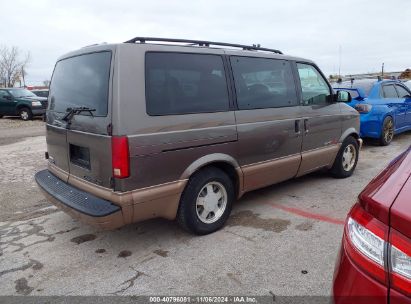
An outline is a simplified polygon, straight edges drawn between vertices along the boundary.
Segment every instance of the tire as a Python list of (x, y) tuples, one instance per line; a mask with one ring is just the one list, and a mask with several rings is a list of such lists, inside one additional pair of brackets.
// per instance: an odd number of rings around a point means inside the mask
[(391, 116), (387, 116), (384, 120), (382, 126), (382, 133), (380, 139), (380, 145), (383, 146), (387, 146), (392, 142), (394, 135), (394, 122)]
[[(216, 231), (223, 227), (231, 212), (233, 202), (235, 197), (235, 193), (233, 183), (229, 176), (223, 171), (214, 167), (209, 167), (201, 170), (193, 175), (190, 179), (182, 195), (177, 215), (177, 221), (182, 228), (192, 233), (199, 235), (205, 235)], [(221, 198), (217, 197), (221, 194)]]
[(333, 165), (330, 171), (332, 175), (336, 178), (345, 178), (350, 177), (353, 173), (355, 169), (358, 162), (359, 150), (359, 146), (357, 141), (354, 137), (350, 136), (344, 140), (340, 149), (337, 155)]
[(25, 107), (24, 107), (19, 110), (19, 115), (21, 119), (25, 121), (32, 120), (33, 116), (32, 112), (29, 108)]
[(0, 115), (0, 119), (3, 118), (3, 115)]

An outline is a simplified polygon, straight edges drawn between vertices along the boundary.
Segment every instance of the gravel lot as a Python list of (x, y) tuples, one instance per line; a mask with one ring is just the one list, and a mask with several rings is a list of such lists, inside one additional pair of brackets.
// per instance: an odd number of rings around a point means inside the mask
[(381, 147), (368, 144), (363, 148), (356, 172), (350, 179), (336, 180), (320, 172), (247, 194), (234, 207), (231, 218), (224, 229), (209, 236), (196, 237), (182, 231), (174, 222), (155, 220), (132, 225), (113, 231), (100, 231), (74, 220), (50, 205), (39, 192), (33, 178), (35, 172), (45, 167), (44, 153), (46, 149), (43, 122), (38, 120), (27, 123), (12, 119), (0, 119), (0, 295), (237, 295), (329, 295), (335, 259), (339, 248), (345, 216), (360, 190), (393, 158), (408, 147), (411, 141), (411, 132), (398, 136), (389, 147)]

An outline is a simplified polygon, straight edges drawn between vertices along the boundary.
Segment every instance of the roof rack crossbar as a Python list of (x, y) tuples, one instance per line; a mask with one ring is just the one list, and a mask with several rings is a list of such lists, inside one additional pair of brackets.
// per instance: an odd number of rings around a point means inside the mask
[(257, 45), (251, 45), (253, 46), (245, 45), (228, 43), (216, 42), (196, 40), (181, 39), (171, 38), (164, 38), (144, 37), (136, 37), (124, 42), (125, 43), (135, 43), (137, 42), (141, 43), (145, 43), (149, 41), (156, 42), (168, 42), (181, 43), (185, 43), (189, 45), (195, 45), (209, 47), (210, 45), (221, 46), (240, 48), (244, 50), (255, 50), (271, 52), (279, 54), (284, 54), (280, 51), (275, 49), (264, 48)]

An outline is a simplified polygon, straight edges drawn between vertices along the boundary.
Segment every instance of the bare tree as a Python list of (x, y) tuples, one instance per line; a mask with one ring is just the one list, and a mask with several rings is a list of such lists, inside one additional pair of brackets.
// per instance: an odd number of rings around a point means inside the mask
[(0, 76), (2, 81), (4, 81), (7, 87), (13, 87), (16, 82), (20, 81), (24, 82), (24, 78), (26, 73), (26, 68), (30, 60), (30, 55), (29, 51), (23, 58), (21, 52), (16, 46), (10, 47), (4, 46), (0, 46)]
[(50, 83), (50, 80), (44, 80), (43, 82), (44, 86), (49, 87)]

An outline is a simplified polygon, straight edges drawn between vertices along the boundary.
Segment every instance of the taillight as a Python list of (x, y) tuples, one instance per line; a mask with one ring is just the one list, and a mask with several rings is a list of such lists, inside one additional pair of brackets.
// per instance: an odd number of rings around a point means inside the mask
[(130, 176), (129, 169), (130, 167), (128, 138), (125, 136), (112, 136), (112, 166), (113, 176), (116, 178), (126, 178)]
[(389, 230), (387, 225), (379, 221), (361, 207), (360, 204), (356, 204), (351, 210), (345, 226), (343, 242), (345, 250), (355, 264), (370, 275), (375, 279), (411, 297), (411, 240), (392, 228)]
[(392, 228), (390, 235), (390, 241), (391, 245), (390, 250), (390, 275), (391, 283), (392, 287), (401, 291), (405, 293), (410, 296), (411, 294), (411, 240), (397, 231)]
[(347, 252), (356, 264), (382, 283), (386, 282), (387, 277), (385, 269), (385, 254), (386, 244), (385, 239), (387, 239), (388, 233), (388, 227), (365, 211), (361, 206), (356, 204), (351, 211), (345, 227), (345, 247)]
[(360, 113), (369, 113), (371, 111), (372, 107), (372, 105), (368, 104), (357, 104), (356, 106), (355, 104), (355, 109)]

